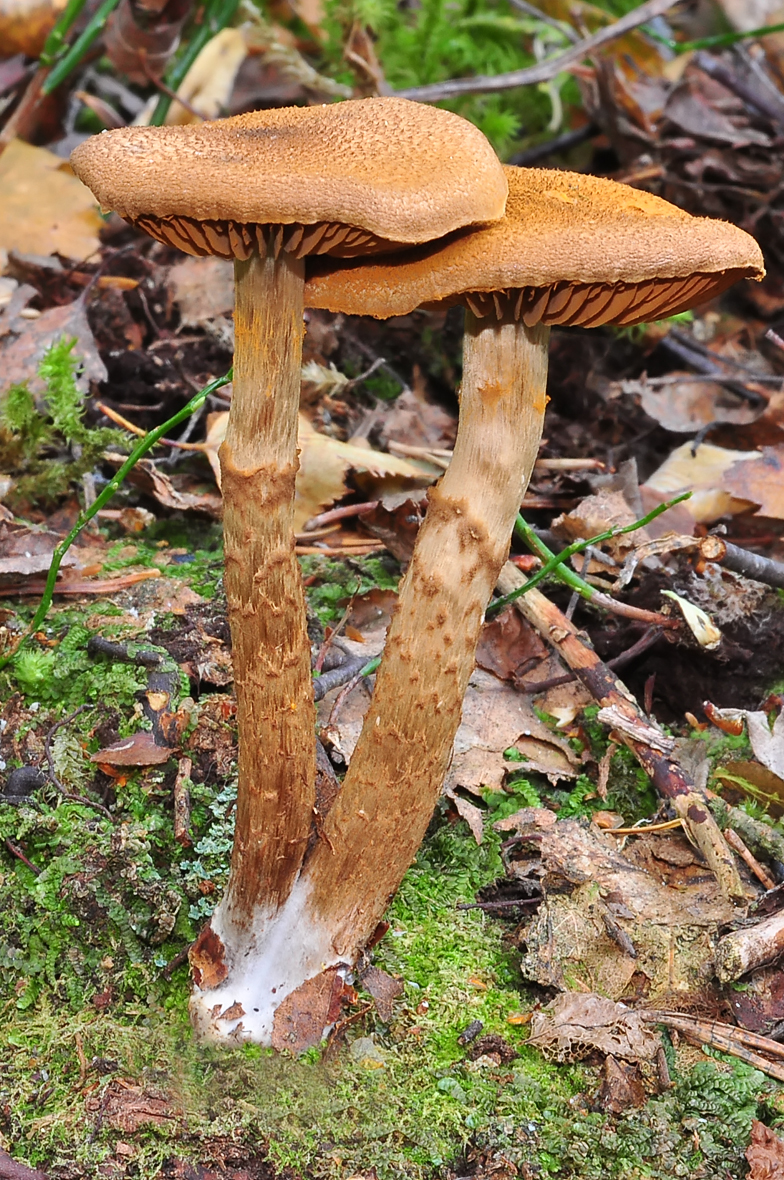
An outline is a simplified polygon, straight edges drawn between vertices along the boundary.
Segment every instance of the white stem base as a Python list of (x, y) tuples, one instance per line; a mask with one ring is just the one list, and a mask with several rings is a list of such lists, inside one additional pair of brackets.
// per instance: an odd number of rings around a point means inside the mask
[(285, 998), (307, 980), (341, 963), (341, 957), (335, 953), (327, 924), (314, 918), (309, 902), (310, 889), (307, 881), (300, 879), (279, 911), (273, 915), (261, 908), (254, 915), (242, 936), (222, 929), (220, 909), (213, 916), (211, 928), (224, 945), (231, 948), (226, 958), (228, 979), (214, 988), (204, 989), (194, 986), (190, 1002), (190, 1017), (199, 1038), (215, 1044), (236, 1045), (248, 1042), (271, 1046), (275, 1013)]

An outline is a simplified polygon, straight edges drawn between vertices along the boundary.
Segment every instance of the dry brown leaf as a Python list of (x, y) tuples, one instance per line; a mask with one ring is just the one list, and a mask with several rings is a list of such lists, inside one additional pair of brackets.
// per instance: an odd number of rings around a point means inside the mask
[(361, 977), (362, 986), (367, 990), (374, 1000), (379, 1015), (384, 1022), (389, 1023), (393, 1016), (393, 1001), (404, 992), (404, 982), (372, 965)]
[(419, 370), (415, 369), (413, 389), (406, 389), (400, 394), (383, 420), (380, 440), (386, 446), (393, 441), (412, 446), (419, 446), (440, 449), (449, 449), (453, 448), (457, 427), (456, 419), (439, 405), (428, 400), (425, 392), (424, 381)]
[(772, 1130), (756, 1119), (752, 1121), (751, 1140), (746, 1152), (746, 1158), (750, 1166), (750, 1170), (748, 1180), (780, 1180), (784, 1173), (784, 1141)]
[(93, 254), (99, 247), (98, 233), (102, 223), (94, 196), (74, 175), (66, 161), (46, 150), (16, 139), (11, 142), (0, 157), (0, 248), (7, 250), (32, 251), (41, 255), (59, 254), (69, 259), (82, 260)]
[[(633, 523), (637, 518), (622, 491), (603, 488), (597, 494), (586, 497), (576, 509), (555, 519), (550, 527), (555, 535), (569, 542), (588, 539), (610, 529), (624, 527)], [(600, 544), (600, 548), (620, 565), (637, 544), (649, 540), (648, 535), (644, 529), (638, 529), (634, 533), (622, 534)], [(586, 571), (592, 574), (608, 574), (608, 566), (591, 558)], [(578, 554), (572, 559), (575, 566), (582, 572), (584, 568), (584, 555)]]
[(234, 307), (234, 268), (232, 262), (215, 257), (196, 258), (187, 257), (172, 267), (167, 278), (167, 290), (180, 311), (181, 323), (184, 327), (204, 327), (217, 318), (231, 315)]
[[(659, 500), (672, 498), (683, 492), (692, 491), (692, 497), (677, 507), (697, 522), (710, 523), (724, 516), (746, 511), (756, 503), (755, 499), (738, 491), (740, 476), (736, 474), (734, 487), (728, 481), (728, 474), (734, 465), (738, 472), (744, 465), (760, 460), (759, 451), (746, 452), (731, 450), (703, 443), (697, 447), (696, 454), (692, 454), (692, 443), (688, 442), (675, 449), (658, 469), (650, 476), (640, 490), (652, 492)], [(673, 522), (670, 527), (682, 528), (680, 524)]]
[(758, 505), (758, 515), (784, 520), (784, 443), (771, 447), (763, 447), (761, 455), (757, 454), (752, 461), (737, 462), (725, 472), (722, 482), (723, 489), (738, 499), (748, 501)]
[(642, 1019), (641, 1015), (622, 1004), (593, 993), (566, 993), (556, 997), (548, 1006), (533, 1014), (528, 1044), (537, 1047), (547, 1058), (561, 1062), (569, 1062), (582, 1059), (595, 1050), (628, 1061), (648, 1061), (654, 1059), (661, 1044), (660, 1036)]
[(323, 972), (303, 984), (285, 998), (275, 1012), (273, 1023), (272, 1046), (278, 1051), (285, 1050), (297, 1054), (321, 1043), (326, 1027), (338, 1018), (344, 989), (344, 983), (337, 971), (332, 969)]
[(622, 854), (617, 848), (617, 838), (592, 825), (585, 827), (573, 820), (554, 820), (553, 813), (540, 809), (526, 809), (513, 828), (522, 841), (508, 863), (511, 876), (542, 881), (544, 896), (538, 912), (520, 934), (525, 949), (520, 963), (523, 977), (541, 985), (562, 990), (597, 990), (615, 1000), (624, 995), (633, 978), (651, 1003), (677, 992), (680, 996), (703, 991), (705, 964), (712, 960), (716, 932), (735, 913), (731, 902), (721, 897), (714, 880), (707, 880), (698, 865), (672, 867), (672, 885), (668, 884), (666, 862), (652, 859), (644, 837), (631, 841)]
[[(77, 387), (84, 393), (89, 391), (90, 382), (102, 383), (108, 379), (108, 373), (100, 356), (87, 319), (83, 303), (77, 300), (72, 303), (49, 309), (32, 321), (17, 318), (11, 321), (8, 333), (0, 338), (0, 394), (16, 383), (27, 381), (32, 394), (42, 394), (46, 389), (45, 383), (37, 375), (37, 369), (47, 349), (63, 336), (77, 338), (72, 354), (81, 360), (81, 368), (76, 379)], [(4, 157), (0, 157), (0, 167)]]
[(174, 748), (158, 745), (150, 731), (140, 731), (133, 735), (99, 751), (91, 756), (91, 762), (117, 767), (138, 767), (160, 765), (166, 762), (175, 752)]
[(453, 788), (447, 786), (443, 793), (453, 804), (460, 817), (466, 822), (474, 838), (477, 845), (482, 845), (484, 832), (484, 816), (482, 811), (474, 804), (458, 795)]
[[(2, 520), (0, 524), (0, 582), (47, 572), (51, 563), (53, 551), (63, 538), (60, 534), (16, 525)], [(71, 548), (61, 562), (61, 566), (73, 566), (79, 564), (78, 551)]]
[(533, 627), (511, 605), (482, 627), (476, 655), (476, 664), (501, 679), (518, 683), (525, 673), (542, 662), (548, 654), (548, 649)]
[(744, 425), (754, 422), (764, 414), (766, 407), (755, 407), (724, 386), (708, 380), (701, 381), (687, 380), (659, 386), (640, 381), (622, 383), (624, 392), (638, 394), (644, 412), (671, 432), (693, 433), (705, 426), (717, 422)]
[[(248, 52), (245, 36), (240, 28), (225, 28), (215, 35), (202, 49), (177, 90), (177, 94), (184, 99), (207, 119), (214, 119), (226, 111), (238, 71)], [(174, 102), (166, 118), (166, 125), (197, 123), (198, 119), (179, 103)]]
[[(371, 493), (380, 489), (422, 487), (430, 483), (441, 474), (428, 465), (338, 440), (317, 432), (304, 416), (299, 415), (298, 440), (300, 452), (300, 468), (296, 481), (294, 520), (295, 531), (300, 532), (308, 520), (343, 496), (347, 492), (346, 479), (349, 472), (365, 472), (373, 483), (369, 492), (367, 482), (364, 486), (368, 499), (375, 498)], [(196, 444), (196, 449), (202, 449), (210, 462), (218, 482), (220, 477), (218, 450), (225, 437), (229, 412), (223, 411), (209, 416), (207, 436), (203, 444)]]
[[(141, 459), (126, 477), (130, 483), (156, 498), (164, 506), (180, 510), (192, 510), (202, 512), (214, 518), (219, 518), (222, 514), (222, 502), (219, 494), (211, 490), (190, 490), (187, 485), (191, 480), (183, 476), (170, 477), (149, 460)], [(108, 453), (105, 456), (108, 461), (120, 466), (125, 460), (124, 456)]]

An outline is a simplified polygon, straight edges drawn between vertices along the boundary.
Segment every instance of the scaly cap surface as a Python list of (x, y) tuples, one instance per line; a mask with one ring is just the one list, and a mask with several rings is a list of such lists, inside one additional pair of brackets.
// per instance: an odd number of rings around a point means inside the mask
[(339, 224), (357, 227), (394, 243), (426, 242), (461, 227), (502, 217), (507, 193), (505, 174), (488, 141), (474, 125), (449, 112), (402, 99), (382, 97), (319, 106), (264, 110), (195, 125), (164, 127), (133, 127), (103, 132), (80, 145), (70, 157), (74, 170), (104, 206), (129, 220), (178, 218), (245, 225)]
[(635, 323), (657, 315), (672, 314), (713, 296), (741, 277), (762, 278), (765, 266), (758, 245), (747, 233), (725, 222), (692, 216), (661, 198), (613, 181), (577, 173), (505, 167), (509, 191), (505, 218), (491, 226), (456, 233), (446, 242), (437, 242), (366, 263), (315, 262), (308, 270), (305, 297), (307, 306), (383, 318), (406, 314), (418, 306), (463, 301), (478, 315), (512, 312), (527, 323)]

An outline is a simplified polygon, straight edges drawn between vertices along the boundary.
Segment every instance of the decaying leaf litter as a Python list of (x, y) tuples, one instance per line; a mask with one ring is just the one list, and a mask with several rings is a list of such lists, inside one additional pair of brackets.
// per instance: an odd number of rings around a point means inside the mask
[[(639, 528), (574, 555), (581, 595), (550, 581), (487, 624), (434, 830), (390, 913), (391, 927), (350, 985), (312, 999), (336, 1025), (323, 1063), (274, 1064), (250, 1054), (200, 1057), (176, 1023), (187, 993), (185, 952), (224, 887), (232, 821), (233, 717), (231, 661), (220, 587), (220, 500), (212, 472), (230, 391), (219, 390), (174, 446), (152, 452), (69, 552), (47, 624), (15, 658), (3, 693), (5, 956), (10, 1020), (1, 1147), (54, 1175), (260, 1174), (259, 1154), (309, 1174), (623, 1174), (658, 1155), (664, 1174), (743, 1175), (774, 1167), (780, 1021), (777, 887), (782, 856), (778, 598), (780, 286), (775, 162), (781, 100), (778, 31), (743, 42), (699, 45), (680, 55), (641, 32), (550, 82), (528, 113), (543, 145), (564, 128), (584, 144), (552, 162), (605, 173), (753, 231), (766, 251), (768, 277), (683, 320), (615, 333), (554, 330), (546, 441), (523, 510), (549, 550), (630, 524), (686, 490), (693, 497)], [(55, 545), (127, 455), (131, 435), (159, 424), (232, 362), (231, 282), (222, 263), (185, 258), (99, 216), (62, 161), (84, 132), (136, 118), (178, 39), (176, 19), (137, 20), (121, 6), (103, 44), (113, 66), (79, 63), (67, 98), (38, 101), (37, 41), (14, 43), (0, 79), (6, 90), (1, 340), (4, 385), (28, 381), (3, 403), (3, 636), (8, 651), (30, 617)], [(447, 465), (454, 440), (460, 315), (421, 312), (382, 324), (310, 311), (304, 361), (296, 540), (309, 590), (315, 665), (333, 686), (318, 706), (324, 748), (318, 791), (336, 792), (370, 696), (365, 666), (380, 653), (398, 578), (426, 509), (423, 491)], [(166, 77), (202, 115), (425, 85), (460, 72), (501, 75), (532, 60), (467, 59), (438, 74), (405, 61), (406, 40), (380, 19), (377, 44), (341, 10), (296, 7), (296, 26), (214, 8), (198, 30), (207, 56), (187, 81), (180, 56)], [(567, 34), (532, 14), (489, 14), (520, 31), (532, 56), (545, 57), (609, 22), (586, 5)], [(694, 848), (665, 800), (674, 781), (717, 817), (728, 847)], [(493, 98), (466, 108), (507, 157), (515, 154), (515, 102)], [(697, 41), (728, 26), (696, 26), (670, 12), (656, 36)], [(513, 591), (538, 564), (517, 542), (500, 590)], [(250, 1110), (245, 1087), (255, 1076), (276, 1096)], [(218, 1076), (206, 1108), (193, 1090), (205, 1069)], [(337, 23), (348, 33), (345, 67), (334, 53)], [(483, 35), (467, 16), (460, 33), (479, 45)], [(376, 1127), (361, 1112), (387, 1105)], [(686, 1048), (707, 1045), (718, 1065)], [(725, 5), (730, 26), (746, 18)]]

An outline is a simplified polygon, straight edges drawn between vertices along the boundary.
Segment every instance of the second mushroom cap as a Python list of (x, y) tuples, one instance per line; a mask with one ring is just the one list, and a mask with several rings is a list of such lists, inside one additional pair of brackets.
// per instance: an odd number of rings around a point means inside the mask
[(331, 260), (316, 260), (309, 269), (305, 296), (307, 306), (381, 318), (407, 314), (418, 306), (463, 302), (479, 317), (509, 314), (527, 324), (631, 324), (677, 312), (716, 295), (741, 277), (762, 278), (765, 266), (758, 245), (747, 233), (725, 222), (694, 217), (661, 198), (606, 179), (577, 173), (505, 167), (509, 191), (505, 218), (487, 227), (457, 232), (448, 239), (361, 264)]

